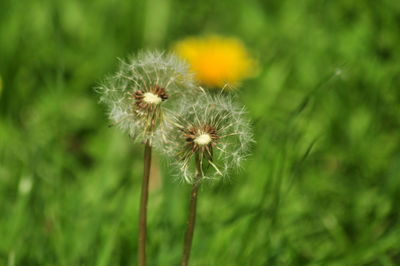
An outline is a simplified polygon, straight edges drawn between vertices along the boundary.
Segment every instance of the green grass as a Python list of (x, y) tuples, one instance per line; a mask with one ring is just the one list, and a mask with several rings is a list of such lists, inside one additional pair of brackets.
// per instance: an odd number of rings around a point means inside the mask
[[(246, 1), (232, 0), (210, 1), (153, 0), (141, 1), (77, 1), (23, 1), (1, 0), (0, 6), (0, 174), (0, 265), (47, 266), (97, 265), (135, 265), (138, 205), (142, 168), (142, 146), (134, 144), (115, 128), (109, 128), (104, 111), (93, 88), (106, 74), (115, 70), (118, 57), (123, 57), (140, 49), (156, 48), (167, 49), (177, 40), (186, 36), (210, 33), (236, 36), (243, 40), (260, 62), (260, 74), (244, 83), (239, 93), (253, 120), (256, 140), (252, 155), (239, 173), (233, 174), (229, 182), (204, 185), (199, 196), (198, 219), (191, 258), (192, 266), (225, 265), (333, 265), (398, 265), (400, 258), (399, 242), (400, 230), (398, 203), (400, 199), (400, 47), (400, 3), (391, 0), (373, 1), (319, 1), (304, 0)], [(176, 182), (169, 172), (167, 164), (158, 157), (161, 183), (152, 189), (149, 208), (149, 265), (178, 265), (181, 254), (190, 186)]]

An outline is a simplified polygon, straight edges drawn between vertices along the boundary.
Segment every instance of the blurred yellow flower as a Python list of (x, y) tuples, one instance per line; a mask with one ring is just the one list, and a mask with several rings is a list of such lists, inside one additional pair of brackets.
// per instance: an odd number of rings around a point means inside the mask
[(174, 48), (178, 55), (187, 60), (196, 76), (197, 80), (202, 84), (211, 87), (222, 87), (227, 84), (234, 86), (238, 84), (241, 80), (254, 74), (255, 62), (251, 57), (242, 42), (235, 38), (231, 38), (216, 36), (210, 36), (206, 37), (190, 37), (177, 42)]

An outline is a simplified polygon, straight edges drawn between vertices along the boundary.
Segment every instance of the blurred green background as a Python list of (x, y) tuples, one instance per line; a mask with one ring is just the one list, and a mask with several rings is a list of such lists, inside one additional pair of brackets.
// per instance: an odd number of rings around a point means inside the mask
[[(239, 94), (254, 122), (256, 144), (242, 171), (228, 181), (203, 186), (199, 199), (198, 219), (191, 260), (193, 266), (271, 265), (400, 265), (400, 233), (399, 212), (400, 188), (400, 2), (391, 0), (372, 1), (277, 0), (263, 1), (221, 0), (217, 1), (149, 0), (134, 1), (110, 0), (85, 1), (77, 0), (60, 1), (44, 0), (26, 1), (0, 0), (0, 265), (14, 266), (135, 265), (138, 203), (142, 170), (142, 146), (133, 143), (116, 128), (109, 128), (105, 113), (93, 89), (104, 76), (116, 69), (117, 60), (137, 51), (150, 48), (169, 49), (176, 41), (189, 35), (218, 34), (240, 37), (260, 63), (259, 77), (244, 82)], [(167, 166), (158, 156), (155, 161), (149, 211), (149, 265), (178, 265), (181, 253), (190, 186), (178, 182), (168, 173)]]

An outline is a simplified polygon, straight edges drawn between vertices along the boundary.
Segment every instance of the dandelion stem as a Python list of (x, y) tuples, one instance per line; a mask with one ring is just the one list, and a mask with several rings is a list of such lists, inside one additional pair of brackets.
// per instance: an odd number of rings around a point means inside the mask
[(138, 266), (146, 266), (146, 245), (147, 223), (147, 207), (149, 188), (149, 181), (151, 161), (151, 157), (152, 149), (148, 140), (145, 144), (144, 157), (144, 172), (141, 190), (140, 208), (139, 219), (139, 227), (138, 250)]
[(196, 219), (197, 198), (198, 192), (200, 186), (201, 172), (202, 172), (200, 159), (198, 153), (196, 153), (195, 159), (197, 174), (195, 179), (192, 185), (191, 197), (189, 209), (189, 213), (187, 227), (185, 235), (184, 242), (182, 261), (182, 266), (187, 266), (189, 262), (190, 255), (193, 237)]

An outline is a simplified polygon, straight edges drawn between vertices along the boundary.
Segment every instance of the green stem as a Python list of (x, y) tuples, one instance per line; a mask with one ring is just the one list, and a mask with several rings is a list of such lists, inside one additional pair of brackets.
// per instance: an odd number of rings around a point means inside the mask
[(138, 266), (146, 266), (146, 245), (147, 223), (147, 208), (149, 189), (149, 180), (151, 163), (151, 159), (152, 149), (148, 140), (145, 144), (144, 155), (144, 171), (142, 184), (141, 191), (140, 208), (139, 219), (139, 227), (138, 250)]
[(196, 159), (195, 157), (197, 174), (195, 179), (192, 185), (191, 197), (189, 209), (189, 213), (187, 227), (185, 235), (184, 242), (182, 261), (181, 266), (188, 266), (191, 250), (196, 219), (197, 200), (198, 192), (200, 186), (201, 172), (201, 166), (199, 156), (200, 155), (196, 154)]

